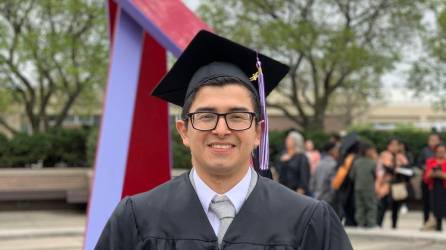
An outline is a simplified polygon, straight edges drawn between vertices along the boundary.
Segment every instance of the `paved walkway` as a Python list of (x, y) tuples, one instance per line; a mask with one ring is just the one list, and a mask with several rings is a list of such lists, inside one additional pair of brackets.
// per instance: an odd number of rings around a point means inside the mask
[[(40, 211), (0, 212), (0, 250), (80, 250), (82, 246), (85, 221), (85, 215), (82, 211), (60, 210)], [(444, 250), (446, 243), (446, 232), (420, 232), (419, 228), (421, 225), (421, 213), (417, 212), (412, 212), (401, 215), (398, 231), (390, 229), (389, 221), (386, 218), (383, 229), (374, 229), (370, 230), (353, 228), (346, 229), (352, 241), (355, 250), (368, 250), (389, 249), (396, 250), (400, 249), (409, 250), (413, 249)], [(388, 212), (387, 218), (391, 215)]]
[(82, 248), (85, 223), (85, 213), (81, 211), (63, 210), (46, 210), (42, 211), (31, 211), (9, 212), (0, 211), (0, 250), (79, 250)]
[(432, 250), (444, 250), (446, 243), (446, 232), (424, 231), (420, 231), (422, 216), (421, 212), (411, 212), (404, 214), (400, 214), (397, 230), (391, 229), (390, 220), (390, 211), (386, 213), (386, 217), (382, 228), (369, 229), (353, 228), (346, 228), (355, 250), (376, 250), (387, 249), (396, 250), (400, 249), (405, 250), (417, 250), (421, 249)]

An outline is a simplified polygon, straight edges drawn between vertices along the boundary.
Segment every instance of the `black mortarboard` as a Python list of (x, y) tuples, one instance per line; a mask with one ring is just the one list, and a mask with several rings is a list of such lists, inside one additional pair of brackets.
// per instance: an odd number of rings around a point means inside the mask
[(343, 155), (347, 154), (350, 149), (358, 143), (360, 138), (356, 132), (351, 132), (341, 139), (341, 148), (340, 150), (342, 155)]
[(248, 48), (207, 31), (201, 30), (193, 39), (169, 71), (154, 90), (152, 94), (168, 102), (175, 104), (179, 106), (183, 106), (185, 98), (191, 91), (216, 78), (223, 77), (230, 77), (239, 79), (241, 83), (246, 83), (247, 87), (258, 93), (258, 86), (257, 81), (250, 81), (250, 77), (258, 71), (256, 66), (257, 56), (260, 61), (264, 76), (265, 88), (265, 95), (267, 95), (274, 89), (289, 70), (288, 66)]

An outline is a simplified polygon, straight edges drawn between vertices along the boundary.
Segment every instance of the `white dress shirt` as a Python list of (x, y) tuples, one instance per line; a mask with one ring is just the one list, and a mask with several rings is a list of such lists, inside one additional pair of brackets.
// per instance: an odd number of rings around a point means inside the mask
[[(193, 178), (195, 186), (195, 190), (211, 225), (216, 235), (217, 235), (220, 224), (218, 217), (211, 211), (210, 212), (209, 206), (212, 200), (217, 193), (210, 188), (198, 175), (194, 169), (192, 169)], [(219, 195), (226, 195), (235, 207), (237, 214), (242, 206), (247, 197), (249, 189), (251, 178), (251, 170), (249, 167), (247, 172), (240, 182), (235, 185), (232, 189), (225, 193)]]

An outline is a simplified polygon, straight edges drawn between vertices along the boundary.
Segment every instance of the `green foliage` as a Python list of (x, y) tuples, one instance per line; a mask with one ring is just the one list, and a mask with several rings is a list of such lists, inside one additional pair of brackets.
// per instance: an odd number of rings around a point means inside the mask
[[(13, 1), (0, 1), (0, 90), (7, 90), (12, 99), (8, 102), (9, 106), (20, 107), (20, 111), (25, 113), (30, 126), (33, 132), (46, 131), (51, 127), (60, 127), (64, 120), (73, 108), (78, 105), (84, 108), (99, 107), (101, 89), (105, 81), (108, 57), (108, 47), (107, 30), (104, 1), (100, 0), (91, 0), (87, 1), (75, 0), (56, 1), (52, 0), (21, 0)], [(50, 116), (55, 118), (55, 122), (50, 122)], [(0, 111), (3, 106), (0, 100)]]
[(8, 154), (4, 156), (4, 160), (3, 164), (7, 166), (15, 167), (19, 167), (39, 162), (44, 160), (51, 147), (50, 148), (49, 136), (46, 134), (40, 133), (30, 136), (24, 133), (20, 133), (15, 136), (9, 143), (9, 147)]
[(192, 166), (191, 159), (191, 155), (188, 148), (187, 148), (183, 145), (181, 137), (178, 133), (174, 126), (172, 126), (171, 133), (171, 146), (173, 157), (173, 167), (175, 168), (186, 169), (190, 169)]
[(429, 98), (435, 108), (446, 110), (446, 31), (446, 1), (440, 0), (432, 0), (431, 7), (426, 13), (436, 18), (435, 23), (427, 22), (426, 29), (421, 33), (422, 49), (422, 53), (414, 62), (409, 72), (408, 87), (414, 90), (416, 94), (416, 97), (424, 96)]
[(269, 146), (270, 161), (275, 161), (277, 156), (279, 155), (284, 148), (284, 142), (286, 135), (286, 131), (269, 131), (269, 140), (270, 148)]
[[(408, 145), (410, 151), (416, 156), (419, 154), (422, 149), (426, 144), (429, 133), (424, 131), (413, 129), (399, 129), (395, 130), (387, 131), (363, 130), (359, 130), (355, 131), (363, 138), (366, 139), (375, 144), (375, 145), (380, 152), (386, 149), (389, 139), (396, 137), (401, 140)], [(441, 135), (446, 139), (445, 135)]]
[(4, 144), (0, 148), (0, 167), (28, 167), (32, 164), (41, 163), (43, 167), (53, 167), (57, 164), (63, 164), (69, 167), (82, 167), (86, 166), (86, 140), (88, 131), (83, 129), (52, 129), (47, 132), (37, 133), (30, 135), (24, 133), (20, 133), (16, 135), (9, 141), (0, 138), (0, 144)]
[(330, 137), (330, 135), (326, 133), (322, 132), (313, 132), (309, 131), (311, 132), (304, 132), (304, 134), (303, 134), (305, 139), (311, 139), (313, 142), (316, 148), (320, 149), (321, 148), (327, 143)]
[(0, 158), (7, 153), (8, 147), (8, 139), (5, 134), (0, 133)]
[[(381, 76), (393, 68), (394, 64), (400, 60), (402, 47), (412, 42), (414, 32), (421, 29), (422, 14), (428, 1), (424, 0), (417, 1), (407, 0), (392, 1), (382, 0), (335, 1), (327, 0), (316, 1), (282, 0), (273, 1), (257, 0), (226, 0), (214, 1), (206, 0), (200, 5), (199, 12), (204, 20), (219, 33), (239, 42), (268, 54), (288, 64), (291, 69), (287, 79), (282, 82), (275, 92), (284, 98), (276, 98), (268, 103), (270, 108), (276, 108), (303, 130), (323, 131), (324, 118), (330, 106), (330, 112), (340, 112), (336, 115), (348, 116), (347, 121), (353, 120), (349, 117), (361, 112), (351, 112), (351, 107), (361, 107), (367, 105), (368, 96), (378, 97)], [(347, 90), (357, 96), (349, 102), (339, 102), (342, 98), (333, 98), (337, 95), (341, 95)], [(333, 108), (335, 105), (349, 108)]]
[(95, 163), (96, 152), (97, 150), (97, 145), (99, 137), (99, 129), (96, 127), (92, 128), (91, 128), (88, 135), (86, 144), (87, 154), (87, 162), (88, 166), (93, 167)]
[(44, 160), (44, 166), (54, 166), (56, 163), (63, 162), (69, 166), (86, 166), (86, 142), (88, 131), (84, 129), (50, 129), (46, 134), (49, 138), (50, 150)]
[[(10, 140), (0, 133), (0, 167), (29, 167), (31, 164), (42, 163), (44, 167), (53, 167), (58, 164), (63, 164), (69, 167), (76, 167), (93, 166), (98, 134), (98, 128), (93, 128), (89, 129), (52, 129), (45, 133), (36, 133), (32, 135), (20, 133)], [(364, 128), (360, 129), (356, 128), (355, 130), (361, 137), (375, 144), (380, 152), (385, 149), (388, 141), (391, 137), (396, 137), (407, 143), (409, 149), (415, 156), (419, 154), (420, 150), (425, 146), (429, 133), (424, 131), (411, 128), (403, 128), (391, 131), (380, 131)], [(190, 169), (192, 165), (190, 152), (182, 143), (181, 138), (173, 127), (171, 135), (171, 145), (173, 157), (173, 164), (174, 168)], [(269, 131), (270, 151), (270, 157), (271, 161), (275, 160), (284, 148), (284, 142), (286, 135), (286, 131)], [(313, 140), (315, 147), (319, 149), (329, 140), (329, 134), (321, 132), (304, 132), (304, 138)], [(446, 132), (441, 136), (446, 139)]]

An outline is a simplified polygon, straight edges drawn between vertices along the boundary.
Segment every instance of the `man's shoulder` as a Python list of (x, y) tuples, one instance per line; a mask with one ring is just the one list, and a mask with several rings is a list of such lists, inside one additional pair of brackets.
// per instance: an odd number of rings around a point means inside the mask
[(129, 197), (132, 201), (136, 207), (143, 206), (153, 206), (160, 205), (164, 202), (167, 202), (172, 196), (174, 194), (178, 193), (179, 190), (184, 190), (187, 186), (189, 184), (188, 179), (188, 172), (187, 172), (152, 189), (145, 192), (136, 194)]
[[(329, 169), (336, 167), (337, 163), (335, 159), (332, 157), (328, 155), (324, 155), (321, 159), (318, 165), (318, 169), (319, 167)], [(317, 168), (316, 169), (317, 171)]]
[(354, 162), (354, 164), (358, 165), (365, 164), (372, 164), (376, 163), (375, 160), (372, 159), (367, 157), (361, 156), (357, 158)]

